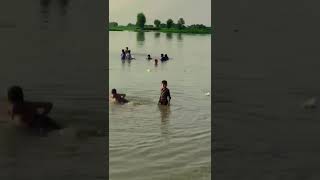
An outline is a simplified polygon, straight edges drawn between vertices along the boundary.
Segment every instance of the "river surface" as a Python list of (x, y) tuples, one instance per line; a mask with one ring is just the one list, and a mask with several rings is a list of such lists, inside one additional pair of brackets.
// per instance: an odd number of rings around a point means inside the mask
[[(122, 31), (124, 32), (109, 32), (109, 91), (115, 87), (119, 93), (125, 93), (130, 102), (125, 105), (110, 104), (109, 111), (109, 134), (110, 180), (147, 180), (151, 179), (160, 180), (173, 179), (177, 180), (198, 179), (211, 179), (211, 98), (208, 93), (211, 93), (211, 35), (203, 35), (171, 34), (151, 32), (140, 33)], [(172, 98), (171, 106), (159, 108), (157, 104), (160, 92), (160, 82), (167, 79)], [(155, 58), (159, 58), (161, 53), (167, 54), (172, 59), (164, 63), (159, 62), (158, 66), (155, 66), (153, 61), (145, 60), (148, 54)], [(129, 62), (120, 60), (121, 49), (128, 47), (136, 59)]]
[[(314, 23), (320, 14), (316, 9), (319, 5), (319, 1), (309, 1), (302, 4), (298, 2), (283, 2), (276, 1), (260, 2), (248, 0), (244, 3), (240, 1), (232, 7), (229, 2), (221, 1), (216, 7), (215, 24), (217, 28), (214, 44), (213, 63), (213, 88), (215, 92), (213, 103), (214, 110), (213, 119), (216, 125), (213, 130), (216, 141), (214, 150), (215, 154), (215, 175), (216, 179), (241, 180), (257, 179), (262, 180), (280, 180), (320, 179), (319, 165), (320, 160), (319, 151), (319, 137), (320, 113), (319, 108), (320, 86), (318, 82), (320, 74), (319, 50), (318, 46), (320, 25)], [(313, 103), (316, 108), (311, 108)]]
[[(105, 30), (102, 26), (105, 22), (104, 18), (106, 10), (104, 5), (81, 0), (80, 1), (64, 0), (58, 1), (34, 0), (29, 2), (8, 1), (6, 5), (1, 7), (0, 34), (1, 59), (0, 64), (0, 145), (0, 179), (74, 179), (78, 180), (99, 179), (107, 179), (106, 167), (107, 157), (107, 136), (106, 131), (108, 110), (105, 92), (107, 84), (106, 69), (106, 49), (107, 43)], [(54, 106), (50, 116), (66, 128), (60, 131), (54, 131), (45, 135), (18, 129), (11, 124), (6, 113), (6, 94), (7, 88), (12, 85), (20, 85), (24, 90), (26, 100), (35, 101), (47, 101), (52, 102)]]

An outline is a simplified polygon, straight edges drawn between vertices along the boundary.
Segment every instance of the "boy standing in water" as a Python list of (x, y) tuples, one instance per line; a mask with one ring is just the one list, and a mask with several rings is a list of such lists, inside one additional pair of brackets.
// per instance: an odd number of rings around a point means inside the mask
[(24, 97), (22, 88), (18, 86), (12, 86), (8, 91), (8, 97), (9, 105), (8, 112), (11, 117), (11, 118), (18, 126), (29, 127), (27, 128), (56, 129), (62, 129), (59, 125), (55, 123), (47, 116), (48, 114), (51, 110), (53, 105), (49, 102), (30, 102), (24, 101)]
[(166, 80), (163, 80), (161, 86), (161, 91), (159, 100), (158, 104), (163, 105), (170, 105), (171, 95), (170, 96), (170, 91), (167, 87), (167, 83), (168, 84)]
[(121, 60), (125, 60), (126, 56), (125, 50), (123, 49), (122, 48), (121, 59)]
[(126, 99), (125, 98), (126, 94), (118, 94), (116, 89), (112, 89), (111, 94), (112, 92), (112, 96), (110, 97), (113, 102), (116, 102), (120, 104), (128, 103), (129, 101)]

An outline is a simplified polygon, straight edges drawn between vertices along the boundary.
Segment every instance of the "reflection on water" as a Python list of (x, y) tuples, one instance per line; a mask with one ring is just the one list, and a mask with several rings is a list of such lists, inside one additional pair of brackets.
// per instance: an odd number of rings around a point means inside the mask
[(159, 38), (161, 34), (160, 32), (156, 32), (154, 35), (155, 38)]
[(183, 40), (183, 37), (181, 33), (178, 33), (177, 38), (180, 42), (181, 41)]
[(170, 107), (171, 106), (167, 106), (159, 105), (159, 109), (161, 117), (161, 122), (166, 122), (169, 118), (171, 112)]
[[(59, 6), (59, 9), (56, 11), (60, 11), (60, 15), (63, 16), (65, 16), (67, 14), (68, 8), (70, 1), (71, 0), (61, 0), (57, 1), (47, 0), (40, 0), (41, 9), (40, 11), (42, 15), (42, 22), (44, 23), (44, 27), (42, 28), (48, 28), (49, 18), (51, 13), (50, 12), (51, 7), (55, 7), (53, 3), (56, 2), (58, 2)], [(54, 12), (57, 9), (53, 9)]]
[(173, 39), (172, 38), (172, 33), (166, 33), (166, 38), (169, 40)]
[(69, 4), (69, 0), (61, 0), (59, 1), (61, 12), (61, 14), (64, 15), (67, 13), (67, 9)]
[(139, 46), (143, 46), (144, 45), (145, 37), (145, 32), (137, 32), (137, 37), (136, 35), (137, 39), (137, 43)]

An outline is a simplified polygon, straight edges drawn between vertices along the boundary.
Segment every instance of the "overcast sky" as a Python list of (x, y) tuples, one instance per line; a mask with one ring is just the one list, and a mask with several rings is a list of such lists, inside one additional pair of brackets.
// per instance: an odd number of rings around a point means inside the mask
[(129, 23), (136, 23), (136, 19), (137, 13), (142, 12), (146, 15), (147, 20), (147, 24), (153, 24), (154, 19), (158, 19), (164, 22), (171, 17), (175, 22), (181, 17), (183, 17), (187, 25), (194, 24), (200, 24), (211, 25), (211, 0), (109, 0), (109, 21), (115, 21), (120, 24), (125, 25)]

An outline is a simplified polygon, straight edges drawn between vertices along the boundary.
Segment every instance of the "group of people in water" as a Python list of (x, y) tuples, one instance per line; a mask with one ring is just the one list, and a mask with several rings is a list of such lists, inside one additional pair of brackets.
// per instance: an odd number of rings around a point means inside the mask
[[(161, 83), (160, 97), (159, 98), (158, 105), (170, 105), (171, 98), (170, 91), (167, 86), (168, 86), (168, 84), (166, 80), (163, 80)], [(124, 104), (129, 102), (126, 98), (125, 100), (126, 94), (122, 94), (116, 92), (118, 91), (116, 89), (112, 89), (111, 92), (110, 101), (116, 103), (120, 104)]]
[[(25, 101), (23, 91), (21, 87), (17, 86), (13, 86), (8, 89), (8, 100), (9, 104), (8, 109), (8, 113), (11, 119), (16, 125), (26, 127), (33, 129), (39, 129), (48, 130), (61, 129), (62, 127), (51, 119), (48, 115), (52, 108), (53, 104), (49, 102), (37, 102)], [(168, 86), (168, 82), (164, 79), (161, 83), (160, 95), (158, 103), (160, 105), (166, 105), (166, 106), (170, 105), (171, 98), (170, 91), (167, 86)], [(130, 102), (125, 98), (127, 94), (122, 94), (118, 93), (116, 89), (112, 89), (110, 98), (108, 99), (112, 102), (120, 104), (124, 104)], [(130, 51), (127, 46), (126, 50), (122, 50), (121, 59), (126, 60), (131, 60), (135, 58), (131, 55), (131, 51)], [(161, 61), (165, 61), (170, 60), (166, 53), (165, 55), (161, 54)], [(151, 56), (148, 55), (147, 59), (152, 60)], [(159, 60), (155, 59), (155, 64)]]
[(122, 49), (121, 58), (121, 60), (130, 60), (135, 59), (131, 54), (131, 50), (128, 49), (128, 47), (126, 47), (126, 50)]
[[(168, 84), (166, 80), (163, 80), (161, 83), (160, 97), (159, 98), (158, 104), (161, 105), (170, 105), (171, 96), (170, 94), (170, 90), (167, 88)], [(126, 96), (126, 94), (120, 94), (119, 92), (118, 94), (116, 89), (112, 89), (111, 91), (111, 95), (109, 98), (110, 102), (112, 102), (120, 104), (124, 104), (130, 102), (125, 98)], [(131, 55), (131, 52), (127, 46), (126, 49), (122, 49), (121, 58), (121, 60), (131, 60), (135, 58)], [(161, 54), (160, 60), (161, 62), (168, 61), (169, 59), (168, 55), (166, 54)], [(153, 59), (149, 53), (147, 56), (147, 60), (151, 60)], [(159, 64), (158, 63), (158, 61), (157, 57), (154, 61), (155, 65)]]
[[(131, 60), (135, 59), (133, 55), (131, 53), (131, 49), (130, 51), (128, 47), (124, 48), (126, 49), (122, 49), (121, 56), (121, 60)], [(160, 57), (160, 61), (163, 62), (168, 61), (170, 59), (167, 54), (161, 54)], [(153, 59), (150, 54), (148, 54), (146, 59), (149, 60), (153, 60)], [(156, 65), (158, 64), (158, 60), (156, 57), (154, 60), (154, 64)]]

